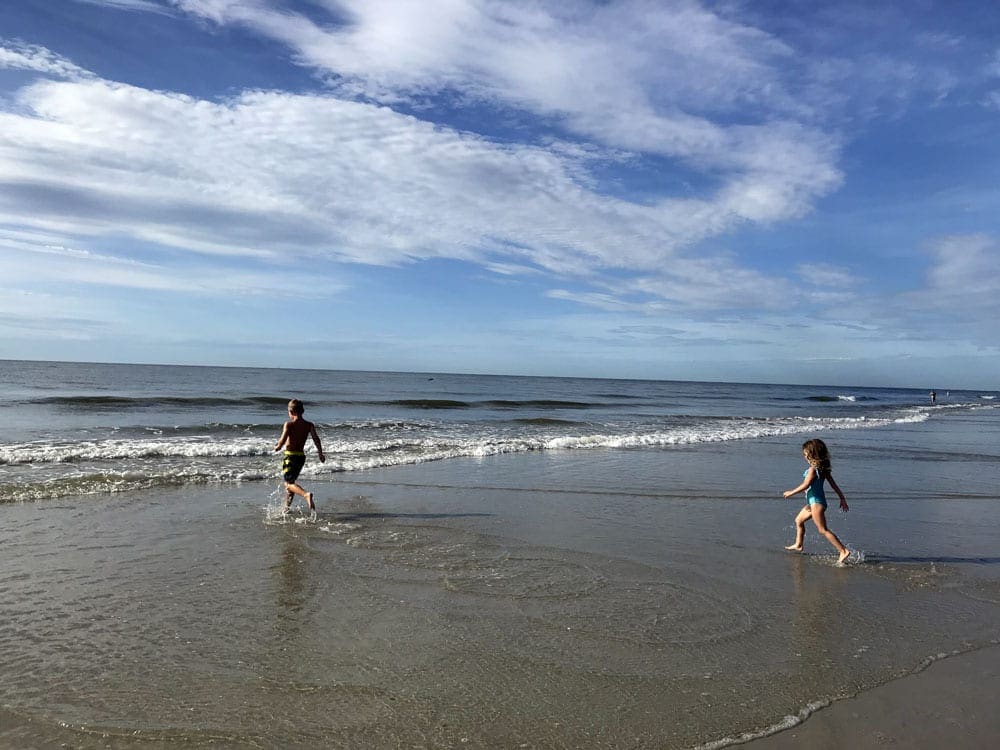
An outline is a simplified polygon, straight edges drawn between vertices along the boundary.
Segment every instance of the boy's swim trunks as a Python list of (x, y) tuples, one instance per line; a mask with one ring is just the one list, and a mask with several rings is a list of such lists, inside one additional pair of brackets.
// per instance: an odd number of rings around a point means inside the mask
[(282, 467), (282, 474), (285, 482), (291, 483), (295, 482), (305, 463), (305, 456), (304, 452), (298, 451), (285, 451)]

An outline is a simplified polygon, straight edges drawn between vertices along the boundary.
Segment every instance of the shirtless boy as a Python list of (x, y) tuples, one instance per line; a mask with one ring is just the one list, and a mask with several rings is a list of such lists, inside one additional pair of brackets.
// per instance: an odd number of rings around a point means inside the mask
[(320, 461), (325, 463), (325, 456), (314, 424), (303, 418), (304, 408), (302, 401), (293, 398), (288, 404), (289, 421), (285, 423), (279, 440), (274, 449), (276, 452), (284, 447), (284, 456), (282, 472), (286, 490), (285, 508), (289, 509), (295, 494), (307, 499), (310, 510), (316, 511), (312, 493), (308, 492), (296, 482), (305, 462), (304, 448), (307, 438), (311, 438), (316, 447)]

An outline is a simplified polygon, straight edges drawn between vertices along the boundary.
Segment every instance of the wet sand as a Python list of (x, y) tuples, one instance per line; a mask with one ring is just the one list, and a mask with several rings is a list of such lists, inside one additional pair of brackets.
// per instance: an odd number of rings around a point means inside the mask
[[(763, 441), (676, 451), (600, 451), (587, 454), (530, 454), (402, 467), (314, 482), (319, 518), (272, 516), (281, 496), (270, 483), (201, 487), (0, 506), (0, 747), (225, 747), (698, 748), (779, 729), (785, 716), (829, 704), (802, 724), (763, 741), (788, 742), (809, 731), (818, 743), (843, 736), (865, 743), (878, 731), (908, 747), (909, 738), (934, 735), (919, 722), (952, 722), (951, 746), (992, 733), (992, 715), (958, 710), (962, 695), (951, 684), (995, 695), (985, 672), (964, 673), (961, 666), (984, 656), (995, 664), (1000, 594), (996, 529), (981, 521), (984, 497), (939, 498), (930, 485), (951, 479), (940, 468), (923, 486), (927, 496), (912, 498), (913, 469), (896, 485), (881, 481), (877, 501), (851, 491), (874, 483), (885, 463), (851, 460), (853, 474), (839, 480), (855, 501), (851, 515), (832, 517), (831, 526), (858, 555), (856, 565), (837, 567), (823, 541), (807, 536), (807, 554), (785, 553), (794, 508), (774, 496), (802, 472), (792, 441)], [(906, 704), (940, 684), (950, 693), (934, 711), (906, 720)], [(970, 651), (913, 674), (929, 656)], [(882, 722), (883, 706), (898, 704), (899, 728)]]
[(843, 748), (882, 750), (887, 747), (907, 748), (913, 750), (936, 750), (943, 747), (958, 750), (991, 750), (1000, 744), (1000, 713), (996, 708), (1000, 695), (1000, 647), (994, 646), (936, 661), (920, 672), (873, 689), (855, 698), (837, 702), (811, 716), (803, 723), (781, 733), (740, 745), (748, 750), (839, 750)]

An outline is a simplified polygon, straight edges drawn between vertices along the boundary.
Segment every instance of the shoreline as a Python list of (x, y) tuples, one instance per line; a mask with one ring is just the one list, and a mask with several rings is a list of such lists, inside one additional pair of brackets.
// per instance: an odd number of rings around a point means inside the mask
[(838, 700), (815, 710), (792, 726), (747, 739), (735, 738), (701, 746), (700, 750), (736, 746), (750, 750), (790, 750), (804, 747), (819, 750), (826, 748), (880, 748), (891, 745), (921, 750), (945, 747), (975, 750), (995, 747), (1000, 734), (1000, 714), (996, 710), (996, 697), (1000, 692), (1000, 641), (989, 645), (937, 658), (918, 670), (854, 696)]

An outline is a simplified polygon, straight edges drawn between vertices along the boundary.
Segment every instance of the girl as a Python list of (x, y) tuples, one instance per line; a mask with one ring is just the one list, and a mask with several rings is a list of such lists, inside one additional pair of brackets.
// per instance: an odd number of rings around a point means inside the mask
[(802, 551), (806, 523), (811, 517), (819, 531), (837, 550), (839, 554), (838, 563), (843, 563), (850, 554), (835, 534), (827, 528), (825, 514), (827, 503), (824, 491), (824, 481), (828, 482), (840, 498), (840, 509), (846, 513), (849, 509), (845, 496), (831, 475), (831, 463), (828, 448), (821, 439), (813, 439), (803, 443), (802, 450), (809, 467), (803, 474), (803, 482), (795, 488), (782, 493), (786, 499), (805, 490), (807, 502), (795, 518), (796, 530), (796, 538), (795, 543), (785, 548), (789, 550)]

